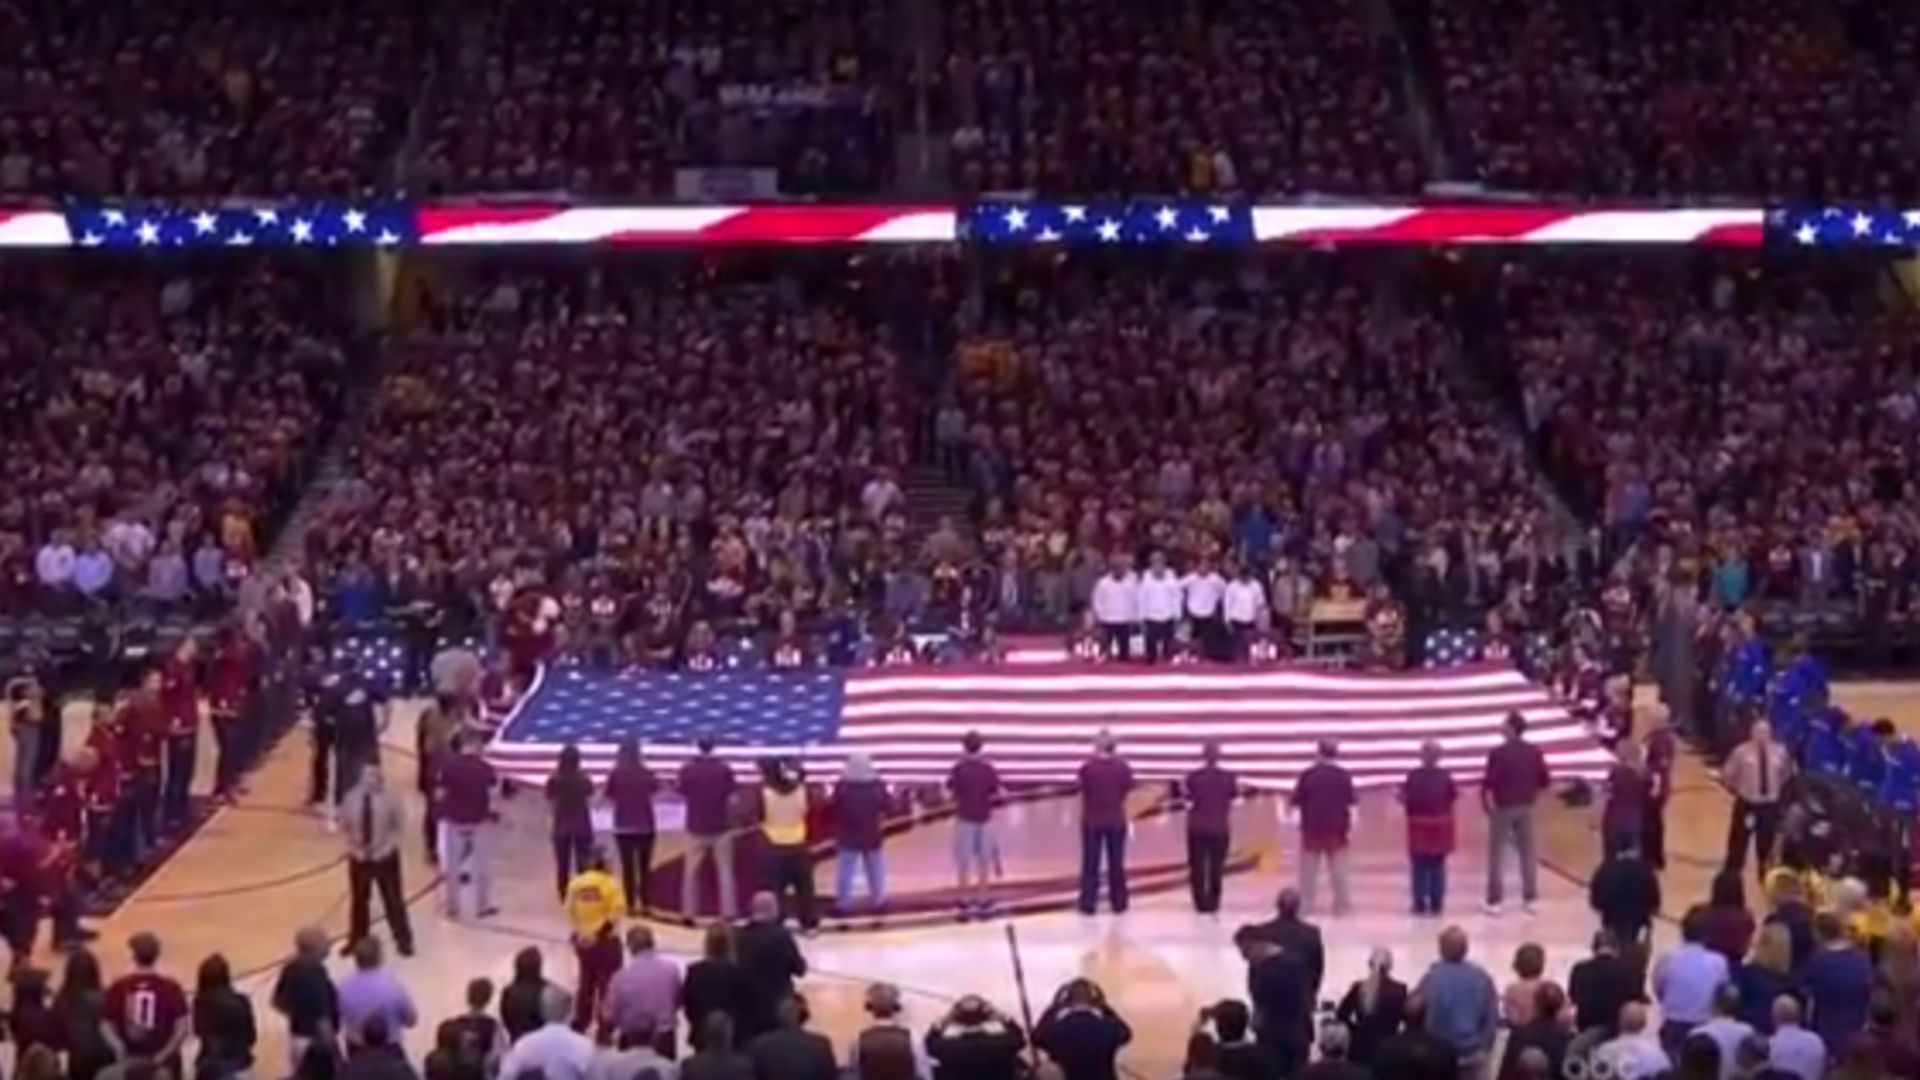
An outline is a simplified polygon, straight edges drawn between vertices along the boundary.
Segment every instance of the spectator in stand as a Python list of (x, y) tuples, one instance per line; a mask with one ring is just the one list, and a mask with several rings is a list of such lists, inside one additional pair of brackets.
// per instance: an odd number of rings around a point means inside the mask
[(1638, 841), (1630, 840), (1606, 859), (1595, 872), (1589, 886), (1589, 903), (1603, 929), (1624, 945), (1641, 948), (1649, 941), (1654, 921), (1661, 913), (1662, 893), (1659, 876), (1640, 855)]
[(1708, 1037), (1720, 1048), (1721, 1071), (1720, 1080), (1734, 1080), (1739, 1048), (1758, 1034), (1754, 1028), (1739, 1018), (1741, 1003), (1739, 989), (1731, 984), (1724, 984), (1715, 991), (1712, 1017), (1694, 1029), (1690, 1038)]
[(1451, 1047), (1458, 1056), (1463, 1070), (1469, 1075), (1487, 1067), (1500, 1026), (1500, 1003), (1493, 981), (1484, 969), (1467, 959), (1469, 939), (1459, 927), (1448, 927), (1439, 936), (1439, 956), (1414, 990), (1412, 1010), (1420, 1016), (1427, 1034)]
[(1735, 973), (1734, 983), (1741, 996), (1740, 1019), (1762, 1034), (1772, 1034), (1776, 1003), (1783, 997), (1796, 998), (1800, 984), (1793, 965), (1791, 936), (1785, 926), (1769, 922), (1758, 931), (1749, 954), (1743, 959)]
[(736, 958), (736, 936), (732, 928), (723, 922), (708, 927), (703, 937), (702, 956), (688, 967), (683, 984), (682, 1001), (692, 1046), (697, 1050), (710, 1049), (703, 1041), (709, 1018), (717, 1014), (728, 1019), (729, 1039), (749, 1016), (753, 1008), (753, 985)]
[(1406, 1023), (1410, 992), (1406, 985), (1392, 977), (1392, 953), (1387, 949), (1375, 947), (1368, 955), (1368, 975), (1354, 983), (1336, 1005), (1335, 1016), (1352, 1034), (1350, 1056), (1356, 1062), (1372, 1062), (1386, 1041), (1399, 1033)]
[(201, 962), (191, 1009), (193, 1034), (199, 1045), (194, 1074), (201, 1077), (238, 1077), (252, 1068), (258, 1035), (251, 1000), (234, 988), (231, 969), (224, 957), (216, 954)]
[(271, 1005), (286, 1019), (290, 1068), (297, 1070), (309, 1047), (316, 1043), (331, 1045), (341, 1034), (339, 997), (325, 963), (329, 945), (325, 931), (310, 926), (301, 930), (295, 937), (293, 958), (282, 968), (273, 988)]
[(1866, 1024), (1874, 983), (1873, 965), (1865, 949), (1850, 939), (1842, 922), (1830, 912), (1821, 912), (1814, 920), (1817, 949), (1802, 971), (1802, 983), (1807, 1001), (1811, 1029), (1829, 1049), (1845, 1046)]
[(925, 1050), (934, 1063), (934, 1080), (1016, 1080), (1027, 1073), (1021, 1054), (1027, 1045), (1026, 1034), (1016, 1022), (1002, 1014), (977, 995), (965, 995), (930, 1028), (925, 1038)]
[(1132, 1040), (1132, 1029), (1111, 1006), (1098, 985), (1087, 979), (1075, 979), (1061, 986), (1047, 1008), (1035, 1022), (1032, 1044), (1061, 1069), (1064, 1080), (1117, 1080), (1116, 1056)]
[(544, 1023), (542, 1009), (547, 990), (555, 985), (545, 978), (543, 954), (538, 948), (528, 947), (515, 954), (511, 979), (501, 992), (499, 1014), (509, 1042), (515, 1043)]
[(1279, 1075), (1289, 1076), (1307, 1060), (1312, 1033), (1313, 1014), (1318, 1000), (1311, 956), (1298, 943), (1282, 944), (1264, 927), (1244, 927), (1235, 933), (1235, 944), (1248, 964), (1247, 991), (1253, 1012), (1255, 1039), (1268, 1058), (1277, 1064)]
[(776, 1010), (777, 1026), (755, 1038), (747, 1048), (747, 1056), (753, 1063), (756, 1080), (837, 1080), (840, 1074), (832, 1045), (824, 1036), (806, 1029), (810, 1014), (804, 997), (794, 993), (780, 1002)]
[(520, 1077), (534, 1071), (548, 1080), (586, 1080), (595, 1053), (593, 1041), (575, 1029), (572, 1023), (575, 1011), (572, 995), (558, 987), (548, 986), (541, 999), (542, 1026), (515, 1041), (501, 1061), (500, 1076)]
[(418, 1026), (419, 1015), (411, 994), (397, 976), (384, 965), (384, 950), (378, 939), (361, 936), (351, 948), (353, 970), (339, 979), (336, 986), (341, 1035), (348, 1048), (365, 1042), (363, 1031), (371, 1022), (378, 1021), (386, 1033), (403, 1032)]
[(644, 1033), (651, 1038), (656, 1049), (670, 1060), (676, 1055), (676, 1018), (682, 1003), (682, 975), (677, 965), (657, 952), (652, 931), (649, 927), (635, 925), (626, 930), (627, 961), (613, 977), (606, 992), (603, 1018), (608, 1028), (624, 1043), (629, 1035)]
[(1771, 1067), (1803, 1080), (1819, 1080), (1823, 1076), (1829, 1059), (1827, 1047), (1818, 1035), (1802, 1026), (1803, 1010), (1797, 997), (1783, 995), (1773, 1003), (1771, 1018), (1771, 1032), (1768, 1038), (1768, 1061)]
[(1351, 11), (1326, 12), (1295, 1), (1276, 7), (1234, 1), (1210, 8), (1205, 32), (1190, 32), (1175, 12), (1156, 8), (1122, 12), (1067, 0), (1010, 8), (969, 0), (947, 10), (943, 39), (950, 51), (936, 99), (947, 128), (955, 183), (966, 193), (1032, 191), (1051, 196), (1118, 196), (1152, 192), (1208, 198), (1297, 196), (1307, 192), (1354, 194), (1415, 193), (1427, 178), (1426, 160), (1399, 104), (1397, 46)]
[(176, 980), (157, 971), (161, 946), (154, 934), (138, 933), (128, 941), (133, 970), (107, 986), (101, 1009), (104, 1035), (116, 1059), (122, 1062), (144, 1060), (159, 1064), (182, 1076), (182, 1050), (191, 1031), (191, 1012), (185, 991)]
[(872, 1021), (854, 1037), (847, 1050), (847, 1067), (858, 1080), (931, 1080), (932, 1066), (922, 1043), (904, 1021), (904, 1009), (898, 988), (889, 983), (876, 983), (869, 986), (864, 997), (864, 1010)]
[(780, 1008), (793, 997), (796, 981), (807, 974), (808, 964), (794, 936), (784, 923), (778, 898), (766, 891), (754, 894), (749, 906), (749, 921), (738, 933), (735, 947), (737, 962), (752, 997), (742, 1032), (756, 1037), (779, 1026)]

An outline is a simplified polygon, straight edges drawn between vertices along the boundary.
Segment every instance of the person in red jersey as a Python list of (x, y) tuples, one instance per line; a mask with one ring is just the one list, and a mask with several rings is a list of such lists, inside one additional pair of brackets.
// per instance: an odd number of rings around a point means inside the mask
[(1644, 822), (1644, 830), (1641, 840), (1641, 856), (1655, 870), (1663, 870), (1666, 864), (1664, 815), (1672, 787), (1672, 774), (1678, 750), (1678, 742), (1670, 721), (1659, 721), (1645, 736), (1644, 749), (1647, 774), (1652, 784), (1652, 797)]
[(252, 685), (257, 661), (256, 644), (246, 630), (230, 629), (217, 649), (208, 673), (207, 696), (211, 721), (217, 749), (214, 793), (216, 798), (231, 800), (245, 761), (252, 755), (251, 731), (243, 725), (242, 709)]
[(189, 1032), (190, 1012), (186, 993), (180, 983), (156, 970), (161, 953), (160, 940), (149, 932), (137, 933), (128, 941), (133, 970), (108, 985), (102, 1005), (102, 1034), (119, 1062), (147, 1061), (167, 1068), (173, 1076), (181, 1076), (181, 1051)]
[(83, 748), (93, 756), (94, 766), (87, 774), (83, 786), (87, 831), (87, 860), (98, 874), (104, 877), (115, 876), (131, 867), (133, 860), (131, 848), (132, 809), (124, 797), (125, 761), (123, 754), (125, 738), (119, 728), (119, 713), (111, 704), (95, 703), (91, 725)]
[(12, 953), (13, 966), (18, 969), (30, 959), (42, 912), (52, 917), (55, 943), (60, 947), (72, 947), (92, 937), (80, 927), (77, 893), (72, 886), (75, 865), (73, 849), (53, 842), (33, 821), (23, 824), (9, 822), (0, 838), (0, 911), (4, 916), (4, 935)]
[(164, 775), (161, 792), (161, 811), (164, 827), (171, 828), (185, 824), (191, 812), (191, 788), (197, 757), (197, 740), (200, 722), (198, 648), (194, 638), (190, 635), (184, 637), (174, 651), (161, 665), (159, 698), (163, 717), (164, 747), (163, 759)]
[(161, 833), (161, 800), (162, 760), (166, 723), (162, 696), (162, 675), (158, 668), (145, 672), (138, 689), (125, 700), (116, 727), (121, 737), (119, 755), (125, 769), (123, 795), (133, 809), (133, 850), (136, 857), (141, 857), (159, 841)]

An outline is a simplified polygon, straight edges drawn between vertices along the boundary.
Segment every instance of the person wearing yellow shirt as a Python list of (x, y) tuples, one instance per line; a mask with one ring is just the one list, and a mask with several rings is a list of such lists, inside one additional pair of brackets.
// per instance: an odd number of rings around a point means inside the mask
[(760, 788), (760, 826), (768, 851), (768, 891), (783, 901), (788, 892), (793, 895), (794, 913), (805, 932), (815, 930), (820, 922), (813, 879), (814, 865), (808, 838), (809, 794), (797, 762), (770, 759), (762, 763), (763, 781)]
[(589, 856), (585, 869), (572, 878), (566, 889), (564, 906), (571, 929), (578, 970), (573, 1027), (584, 1033), (600, 1011), (606, 991), (624, 961), (619, 939), (620, 926), (628, 905), (619, 879), (609, 872), (605, 853), (596, 851)]

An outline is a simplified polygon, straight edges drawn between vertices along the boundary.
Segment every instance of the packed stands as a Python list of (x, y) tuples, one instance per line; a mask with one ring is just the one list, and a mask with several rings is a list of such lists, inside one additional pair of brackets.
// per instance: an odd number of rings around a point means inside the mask
[[(501, 266), (435, 294), (421, 329), (402, 343), (377, 399), (346, 455), (346, 477), (325, 520), (308, 535), (312, 562), (341, 598), (372, 573), (400, 572), (453, 582), (455, 592), (484, 595), (496, 580), (539, 579), (553, 594), (631, 599), (633, 616), (657, 599), (676, 620), (771, 626), (781, 611), (807, 612), (842, 600), (900, 531), (894, 475), (910, 453), (904, 365), (886, 327), (887, 279), (904, 277), (902, 265), (874, 261), (863, 270), (829, 255), (839, 272), (808, 274), (790, 260), (718, 264), (671, 260), (577, 268)], [(346, 602), (348, 618), (373, 617), (377, 610)]]
[(125, 0), (83, 4), (12, 0), (0, 5), (0, 36), (9, 41), (9, 61), (0, 72), (0, 196), (189, 198), (220, 197), (348, 196), (391, 187), (390, 167), (425, 65), (423, 3), (350, 1), (320, 9), (293, 1), (194, 0), (157, 5)]
[(0, 446), (10, 464), (0, 496), (0, 528), (7, 570), (0, 577), (9, 613), (66, 612), (101, 605), (186, 610), (214, 608), (264, 550), (273, 522), (300, 496), (317, 452), (337, 416), (349, 375), (338, 297), (327, 273), (285, 261), (230, 261), (202, 267), (64, 259), (11, 262), (0, 267), (0, 398), (15, 421), (0, 431)]
[(676, 166), (777, 168), (781, 192), (790, 195), (850, 197), (878, 191), (892, 167), (893, 104), (887, 38), (891, 5), (873, 0), (798, 0), (638, 6), (603, 0), (553, 5), (497, 3), (462, 8), (448, 32), (457, 42), (424, 124), (421, 154), (425, 189), (443, 194), (566, 191), (574, 196), (673, 197)]
[(1911, 75), (1920, 63), (1920, 16), (1912, 7), (1850, 0), (1735, 2), (1486, 3), (1479, 0), (1429, 0), (1431, 33), (1436, 71), (1454, 145), (1465, 154), (1464, 167), (1494, 187), (1525, 192), (1697, 202), (1733, 199), (1871, 201), (1910, 205), (1920, 190), (1913, 122), (1917, 101)]
[(1430, 171), (1408, 125), (1394, 39), (1364, 26), (1358, 6), (1225, 0), (1123, 8), (1079, 0), (1016, 3), (968, 0), (952, 6), (945, 34), (948, 59), (940, 113), (948, 125), (955, 181), (966, 192), (1032, 190), (1051, 195), (1289, 196), (1307, 192), (1404, 193), (1418, 190)]
[(1364, 599), (1382, 584), (1417, 592), (1436, 610), (1475, 612), (1497, 605), (1521, 582), (1547, 588), (1579, 570), (1578, 537), (1533, 481), (1517, 431), (1470, 381), (1444, 304), (1441, 284), (1392, 274), (1395, 262), (1354, 258), (1266, 257), (1241, 262), (1182, 259), (1024, 261), (957, 360), (957, 396), (937, 424), (947, 432), (966, 431), (963, 457), (983, 506), (987, 542), (1048, 582), (1037, 592), (1055, 620), (1079, 610), (1112, 552), (1162, 549), (1185, 568), (1243, 563), (1269, 579), (1272, 608), (1284, 619), (1318, 599)]

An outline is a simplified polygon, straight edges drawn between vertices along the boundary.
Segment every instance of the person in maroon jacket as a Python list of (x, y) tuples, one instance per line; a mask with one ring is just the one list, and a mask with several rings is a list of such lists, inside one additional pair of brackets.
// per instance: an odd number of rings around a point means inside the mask
[(1118, 754), (1116, 741), (1110, 732), (1103, 730), (1096, 739), (1094, 754), (1081, 765), (1078, 776), (1081, 801), (1082, 852), (1078, 907), (1082, 914), (1091, 915), (1097, 910), (1102, 866), (1104, 861), (1109, 905), (1116, 915), (1126, 912), (1128, 905), (1126, 850), (1129, 828), (1127, 801), (1133, 786), (1133, 773), (1127, 761)]
[(11, 951), (14, 970), (22, 969), (30, 958), (43, 912), (51, 916), (56, 944), (65, 947), (88, 940), (93, 936), (80, 928), (78, 895), (73, 886), (76, 851), (53, 842), (41, 828), (0, 816), (0, 896), (0, 928)]
[(214, 657), (208, 673), (207, 692), (210, 719), (216, 743), (215, 798), (231, 801), (246, 762), (254, 753), (256, 732), (243, 723), (243, 710), (254, 679), (256, 660), (255, 643), (249, 632), (233, 627), (227, 632)]
[(637, 916), (647, 907), (656, 834), (654, 802), (659, 786), (655, 775), (643, 760), (638, 739), (630, 737), (621, 740), (604, 792), (613, 810), (613, 830), (623, 889), (631, 914)]
[(498, 781), (496, 772), (479, 753), (480, 739), (464, 730), (451, 734), (446, 751), (432, 775), (436, 786), (432, 794), (439, 818), (438, 861), (445, 878), (447, 913), (452, 919), (461, 916), (463, 894), (471, 891), (476, 917), (484, 918), (497, 911), (491, 903), (490, 835), (497, 816), (493, 800)]
[(197, 740), (200, 723), (200, 702), (197, 666), (198, 651), (195, 640), (189, 633), (161, 666), (160, 706), (163, 714), (164, 750), (164, 779), (161, 796), (161, 811), (164, 827), (171, 829), (185, 824), (191, 812), (191, 789), (197, 758)]
[(1506, 738), (1488, 753), (1481, 799), (1489, 819), (1488, 860), (1485, 905), (1488, 914), (1499, 914), (1503, 904), (1505, 850), (1514, 848), (1519, 862), (1523, 905), (1530, 913), (1538, 895), (1534, 813), (1536, 802), (1550, 788), (1551, 776), (1544, 754), (1525, 739), (1526, 720), (1516, 711), (1505, 719)]
[(145, 932), (134, 935), (128, 942), (134, 969), (107, 986), (102, 1004), (102, 1029), (118, 1061), (148, 1061), (164, 1067), (174, 1076), (182, 1076), (180, 1054), (189, 1032), (190, 1011), (186, 994), (180, 983), (156, 970), (161, 950), (158, 938)]
[(121, 716), (113, 706), (99, 702), (94, 706), (92, 722), (84, 746), (93, 756), (94, 766), (88, 773), (83, 787), (88, 837), (86, 857), (101, 877), (111, 878), (131, 870), (134, 860), (132, 848), (132, 808), (125, 796), (126, 761), (121, 755), (126, 741), (117, 726)]
[(1191, 895), (1195, 911), (1210, 914), (1219, 912), (1223, 891), (1225, 863), (1230, 844), (1230, 821), (1233, 805), (1238, 793), (1238, 779), (1220, 763), (1221, 749), (1217, 742), (1209, 741), (1202, 748), (1203, 763), (1185, 777), (1183, 788), (1187, 804), (1187, 860)]
[(1458, 797), (1458, 788), (1450, 772), (1442, 765), (1442, 748), (1437, 741), (1428, 741), (1421, 747), (1421, 764), (1408, 773), (1399, 792), (1405, 812), (1412, 895), (1412, 910), (1415, 915), (1439, 915), (1444, 909), (1447, 886), (1447, 862), (1456, 844), (1455, 808)]
[(163, 676), (157, 667), (144, 673), (139, 687), (123, 703), (120, 717), (115, 726), (122, 740), (118, 755), (125, 768), (124, 797), (132, 808), (132, 850), (137, 860), (159, 844), (161, 836), (162, 762), (166, 729), (166, 717), (161, 696)]
[(87, 800), (86, 787), (88, 775), (98, 765), (91, 752), (82, 747), (56, 766), (47, 781), (34, 815), (38, 830), (50, 847), (48, 909), (53, 918), (56, 946), (64, 947), (90, 941), (94, 935), (79, 926), (78, 914), (85, 872)]
[(1678, 750), (1677, 738), (1669, 721), (1659, 721), (1645, 735), (1645, 763), (1647, 775), (1651, 783), (1651, 800), (1644, 822), (1644, 830), (1641, 840), (1641, 855), (1646, 862), (1657, 870), (1663, 870), (1666, 864), (1664, 815), (1672, 787), (1672, 774)]
[(1346, 851), (1350, 838), (1353, 810), (1357, 802), (1357, 791), (1349, 772), (1337, 762), (1337, 745), (1329, 739), (1318, 744), (1318, 759), (1303, 772), (1292, 793), (1291, 804), (1298, 811), (1301, 831), (1301, 857), (1299, 889), (1306, 910), (1312, 911), (1316, 900), (1319, 870), (1324, 863), (1332, 882), (1335, 914), (1346, 914), (1351, 908)]
[(739, 912), (733, 849), (735, 777), (732, 766), (715, 753), (715, 741), (708, 735), (696, 741), (697, 754), (682, 764), (676, 781), (686, 809), (687, 854), (683, 857), (681, 915), (693, 919), (698, 913), (698, 883), (703, 864), (711, 860), (715, 868), (718, 892), (717, 907), (722, 917), (731, 921)]
[(869, 910), (877, 913), (885, 907), (885, 877), (882, 853), (888, 796), (885, 785), (876, 775), (870, 759), (862, 754), (849, 755), (843, 773), (834, 790), (831, 804), (836, 845), (836, 908), (843, 914), (853, 909), (853, 891), (856, 871), (864, 874), (867, 887)]

